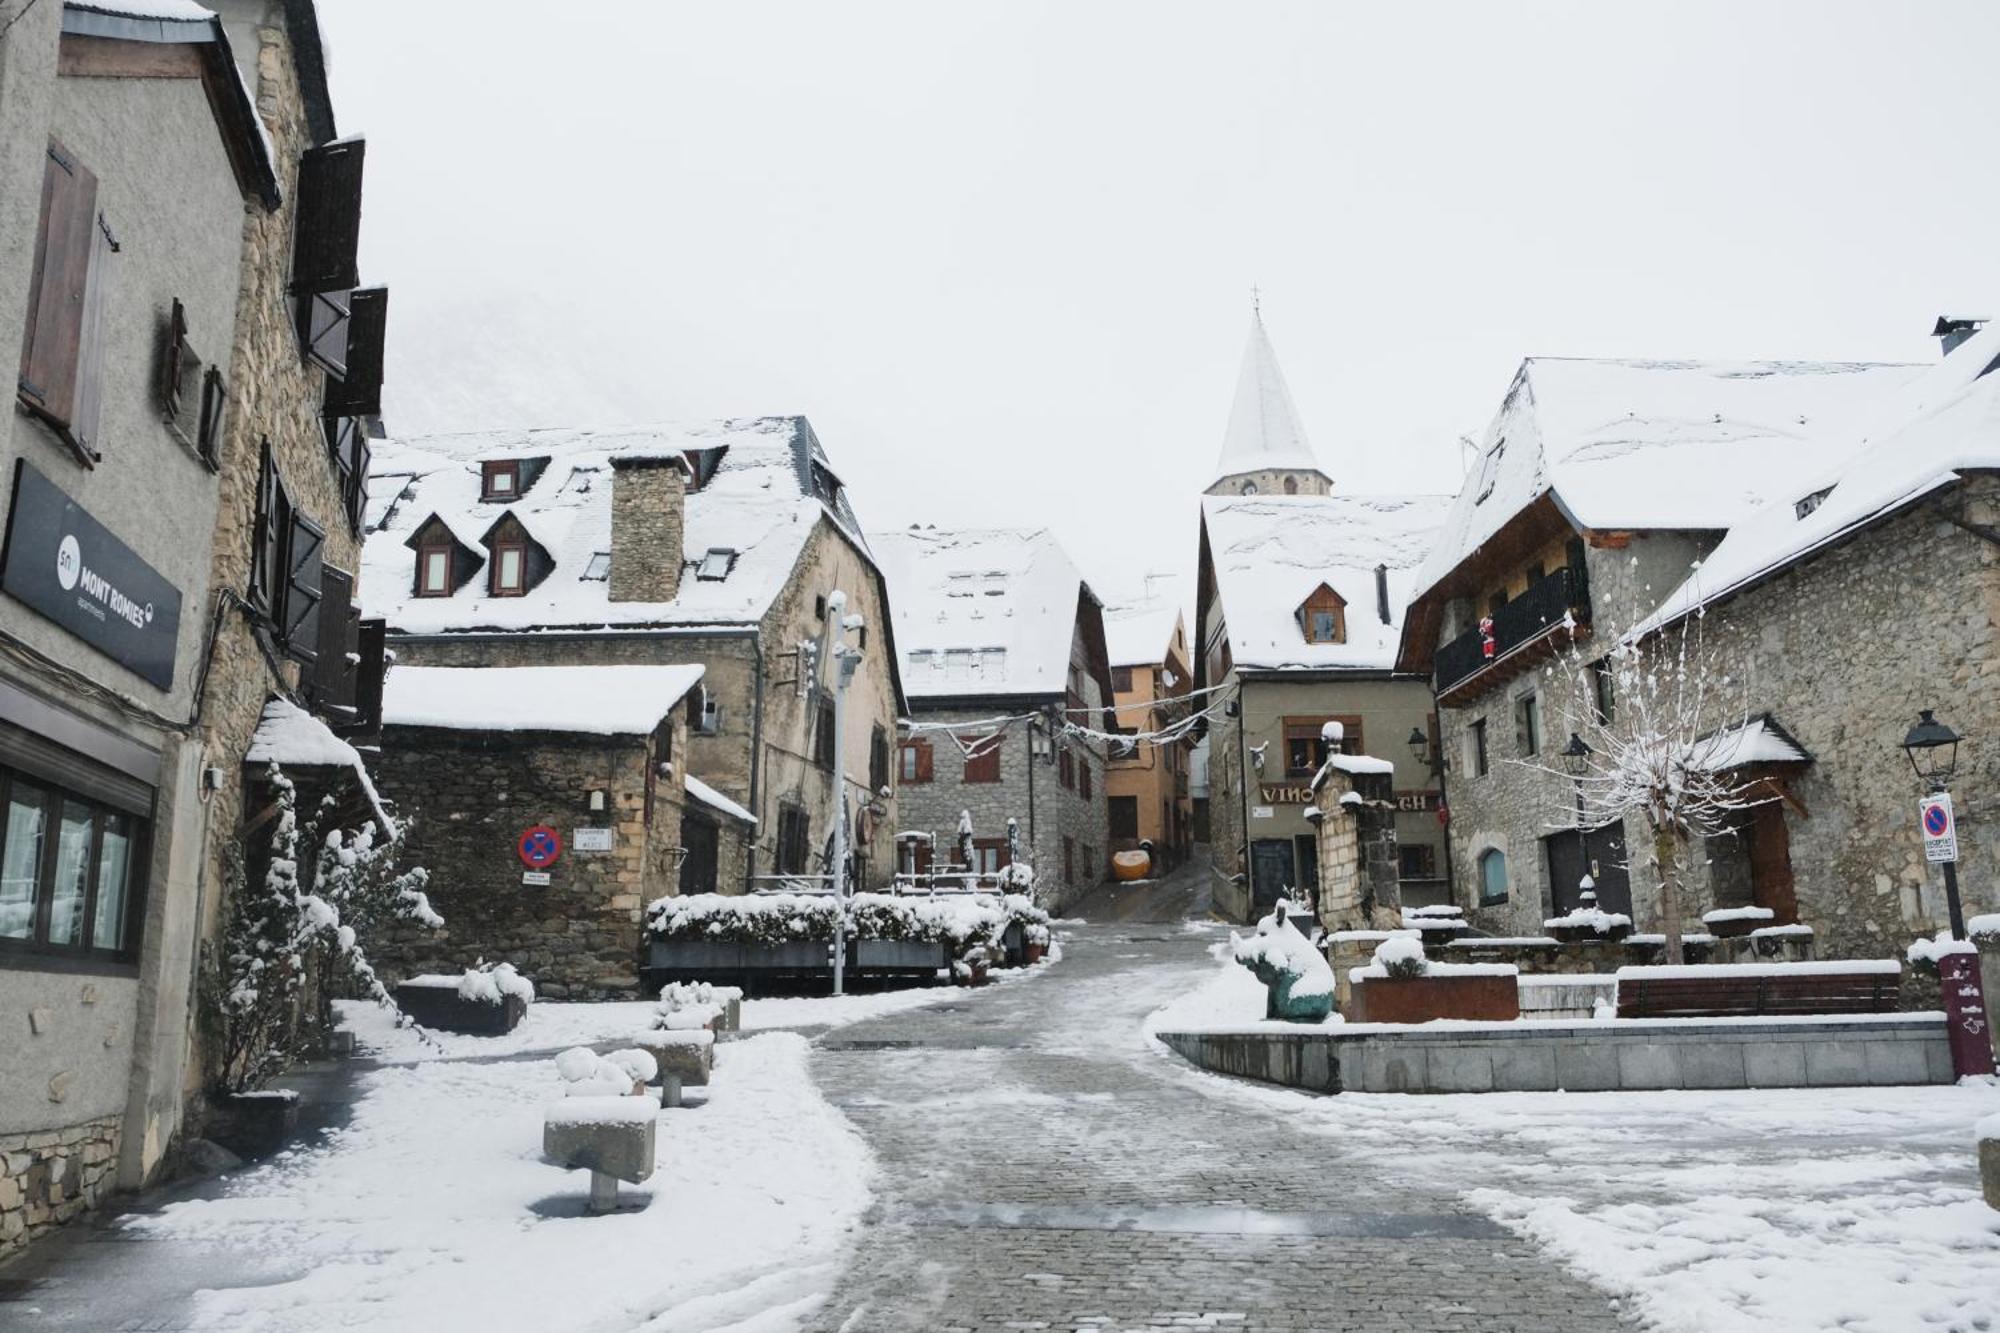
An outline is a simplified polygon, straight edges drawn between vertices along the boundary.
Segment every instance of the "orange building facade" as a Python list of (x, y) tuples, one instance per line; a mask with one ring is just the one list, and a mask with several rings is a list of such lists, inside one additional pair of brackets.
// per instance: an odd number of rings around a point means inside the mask
[(1112, 852), (1132, 850), (1150, 842), (1156, 875), (1186, 862), (1194, 840), (1188, 769), (1193, 737), (1163, 742), (1142, 738), (1159, 732), (1187, 715), (1192, 678), (1183, 618), (1175, 607), (1156, 605), (1107, 608), (1105, 623), (1118, 728), (1134, 738), (1113, 746), (1105, 777)]

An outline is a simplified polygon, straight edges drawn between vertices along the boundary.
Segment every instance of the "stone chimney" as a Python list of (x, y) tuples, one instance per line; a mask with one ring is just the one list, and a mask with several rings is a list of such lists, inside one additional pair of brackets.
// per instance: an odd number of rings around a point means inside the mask
[(675, 453), (651, 457), (617, 457), (612, 460), (613, 480), (609, 597), (614, 602), (668, 602), (677, 596), (682, 572), (685, 522), (686, 462), (682, 455)]

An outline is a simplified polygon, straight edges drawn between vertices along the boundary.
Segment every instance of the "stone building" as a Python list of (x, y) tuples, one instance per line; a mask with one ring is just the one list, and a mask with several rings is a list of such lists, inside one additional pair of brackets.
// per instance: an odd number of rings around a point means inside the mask
[(682, 867), (688, 720), (684, 703), (698, 688), (704, 670), (698, 665), (555, 666), (461, 668), (398, 666), (386, 679), (378, 783), (406, 825), (409, 857), (430, 870), (430, 900), (446, 923), (436, 930), (403, 926), (372, 945), (371, 960), (385, 977), (463, 970), (482, 960), (511, 962), (551, 998), (630, 998), (640, 990), (644, 904), (677, 888)]
[[(1628, 636), (1681, 655), (1679, 634), (1717, 663), (1698, 761), (1755, 795), (1728, 832), (1697, 848), (1683, 877), (1684, 928), (1709, 909), (1765, 908), (1774, 927), (1811, 926), (1823, 956), (1884, 955), (1942, 923), (1941, 900), (1925, 870), (1914, 822), (1916, 786), (1898, 744), (1922, 707), (1934, 707), (1972, 734), (2000, 725), (1986, 675), (1995, 612), (1990, 479), (1975, 469), (2000, 458), (1988, 369), (1998, 349), (1984, 333), (1938, 366), (1528, 360), (1517, 374), (1409, 608), (1400, 665), (1434, 676), (1449, 785), (1456, 899), (1480, 926), (1503, 935), (1541, 934), (1543, 920), (1576, 908), (1586, 871), (1602, 909), (1631, 913), (1642, 934), (1659, 925), (1650, 836), (1640, 817), (1579, 829), (1573, 788), (1556, 761), (1583, 706), (1616, 724), (1620, 702), (1613, 688), (1573, 690), (1569, 662), (1604, 680), (1603, 656)], [(1977, 812), (1995, 770), (1977, 762), (1965, 785), (1964, 804)], [(1965, 836), (1980, 855), (2000, 850), (1975, 813)]]
[[(1034, 870), (1037, 897), (1058, 911), (1106, 876), (1111, 844), (1104, 782), (1111, 689), (1101, 603), (1048, 530), (947, 530), (926, 526), (877, 537), (877, 547), (896, 593), (896, 635), (910, 700), (899, 753), (899, 872), (907, 877), (949, 872), (989, 877), (1011, 864), (1009, 820)], [(957, 850), (961, 813), (971, 816), (973, 863), (966, 866)]]
[(1104, 618), (1117, 731), (1136, 734), (1134, 740), (1111, 743), (1105, 778), (1111, 852), (1133, 850), (1142, 842), (1151, 843), (1157, 870), (1182, 864), (1193, 851), (1193, 825), (1189, 770), (1191, 736), (1163, 742), (1144, 738), (1187, 719), (1192, 678), (1184, 621), (1177, 607), (1162, 602), (1148, 601), (1107, 609)]
[[(804, 417), (778, 417), (593, 431), (568, 429), (466, 433), (383, 442), (375, 457), (364, 561), (369, 612), (384, 616), (399, 662), (428, 666), (699, 664), (706, 670), (692, 702), (686, 773), (711, 794), (687, 829), (685, 889), (739, 892), (827, 872), (837, 771), (851, 822), (860, 883), (885, 883), (893, 871), (894, 789), (890, 762), (902, 695), (884, 582), (830, 461)], [(835, 755), (831, 665), (842, 621), (860, 661), (848, 693), (844, 747)]]
[[(0, 637), (0, 1005), (19, 1027), (0, 1086), (0, 1253), (90, 1205), (105, 1188), (143, 1185), (172, 1151), (205, 1069), (193, 1044), (198, 945), (217, 909), (216, 847), (237, 837), (244, 758), (268, 701), (296, 693), (296, 666), (268, 669), (295, 641), (309, 660), (319, 657), (320, 560), (283, 567), (300, 600), (254, 599), (243, 579), (259, 487), (254, 440), (290, 420), (312, 440), (312, 464), (326, 471), (322, 374), (286, 377), (278, 360), (300, 361), (288, 283), (299, 213), (301, 156), (333, 136), (311, 5), (298, 0), (259, 17), (99, 0), (11, 7), (0, 27), (0, 341), (19, 368), (18, 409), (0, 421), (9, 492)], [(341, 513), (305, 500), (295, 511), (324, 525)]]
[[(1317, 865), (1310, 784), (1329, 752), (1325, 724), (1341, 722), (1341, 752), (1396, 755), (1410, 732), (1430, 726), (1430, 697), (1420, 680), (1396, 674), (1395, 655), (1405, 594), (1449, 503), (1448, 497), (1334, 494), (1309, 445), (1260, 317), (1253, 324), (1220, 460), (1202, 507), (1197, 594), (1194, 693), (1212, 713), (1207, 728), (1208, 829), (1216, 908), (1239, 921), (1263, 915), (1281, 895), (1312, 901)], [(1431, 770), (1412, 759), (1393, 759), (1403, 897), (1415, 906), (1443, 897), (1446, 855), (1438, 815), (1440, 788)]]

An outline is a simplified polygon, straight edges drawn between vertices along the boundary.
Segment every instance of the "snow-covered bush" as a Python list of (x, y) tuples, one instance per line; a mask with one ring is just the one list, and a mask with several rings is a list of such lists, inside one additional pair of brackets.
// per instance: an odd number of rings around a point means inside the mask
[(1910, 944), (1906, 952), (1906, 959), (1914, 969), (1927, 975), (1936, 976), (1941, 958), (1956, 954), (1978, 954), (1978, 945), (1971, 940), (1954, 940), (1948, 928), (1939, 930), (1934, 937), (1917, 939)]
[(1385, 977), (1401, 979), (1423, 976), (1431, 967), (1420, 938), (1396, 937), (1381, 942), (1374, 951), (1372, 960), (1374, 965), (1380, 968)]
[(1967, 923), (1967, 931), (1970, 938), (1977, 944), (1992, 947), (2000, 944), (2000, 913), (1974, 915)]
[(832, 896), (785, 893), (727, 896), (713, 893), (672, 896), (656, 899), (647, 909), (649, 931), (656, 937), (671, 940), (702, 940), (771, 945), (802, 941), (831, 940), (837, 931), (838, 907)]
[(490, 964), (480, 961), (462, 975), (457, 986), (458, 995), (467, 1001), (498, 1005), (508, 996), (518, 997), (524, 1005), (531, 1005), (535, 997), (535, 988), (529, 979), (520, 975), (512, 964), (504, 961)]
[[(363, 944), (377, 926), (399, 918), (435, 928), (443, 924), (424, 891), (429, 877), (423, 868), (396, 869), (402, 846), (401, 832), (380, 841), (373, 824), (351, 831), (339, 827), (330, 798), (312, 820), (301, 824), (296, 787), (274, 762), (265, 773), (277, 814), (263, 855), (264, 872), (253, 880), (236, 854), (226, 860), (224, 878), (225, 928), (219, 956), (204, 945), (201, 1015), (212, 1053), (211, 1077), (230, 1093), (251, 1091), (301, 1057), (322, 1047), (333, 1026), (331, 1004), (335, 987), (350, 986), (394, 1012), (396, 1005), (367, 960)], [(301, 859), (309, 854), (310, 881), (301, 879)]]

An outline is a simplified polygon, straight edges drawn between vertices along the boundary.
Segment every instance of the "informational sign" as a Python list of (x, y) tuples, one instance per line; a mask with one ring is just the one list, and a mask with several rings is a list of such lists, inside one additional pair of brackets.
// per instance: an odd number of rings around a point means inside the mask
[(1270, 806), (1253, 806), (1250, 813), (1252, 819), (1269, 819), (1274, 818), (1274, 808)]
[(552, 883), (552, 877), (550, 873), (541, 871), (524, 871), (522, 875), (522, 883), (527, 886), (546, 887)]
[(1440, 796), (1437, 790), (1399, 790), (1393, 794), (1397, 811), (1418, 813), (1435, 811), (1441, 808)]
[(1962, 1077), (1994, 1074), (1995, 1066), (1977, 953), (1944, 954), (1938, 961), (1940, 986), (1947, 1019), (1947, 1033), (1956, 1076)]
[(571, 845), (577, 853), (605, 853), (613, 850), (613, 835), (611, 829), (598, 827), (579, 827), (572, 830)]
[(1949, 793), (1939, 792), (1924, 797), (1920, 805), (1920, 825), (1923, 836), (1926, 860), (1930, 862), (1955, 862), (1958, 858), (1954, 811)]
[(0, 574), (1, 589), (164, 691), (173, 685), (182, 593), (52, 482), (24, 461), (18, 461)]
[(1269, 805), (1290, 804), (1305, 805), (1312, 800), (1311, 788), (1305, 784), (1260, 784), (1260, 799)]
[(560, 835), (553, 827), (543, 824), (530, 827), (522, 833), (517, 843), (517, 852), (522, 862), (532, 870), (543, 870), (555, 863), (561, 854), (562, 842)]

